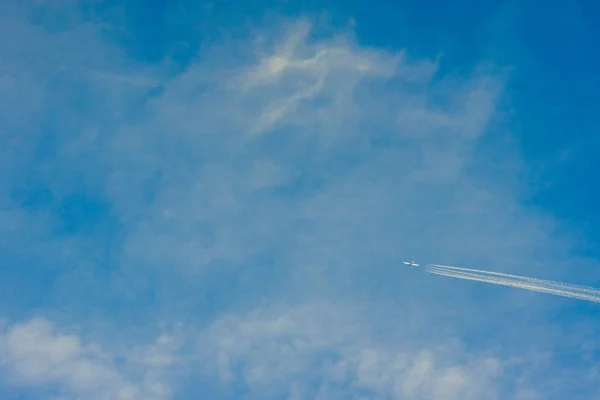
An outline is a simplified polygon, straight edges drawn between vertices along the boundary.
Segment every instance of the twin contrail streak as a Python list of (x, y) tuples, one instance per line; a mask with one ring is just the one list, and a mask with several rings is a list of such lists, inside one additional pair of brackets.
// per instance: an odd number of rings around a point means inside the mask
[(495, 284), (552, 294), (565, 297), (590, 301), (600, 303), (600, 290), (596, 288), (540, 279), (525, 277), (509, 274), (480, 270), (433, 264), (429, 264), (424, 267), (427, 272), (438, 275), (461, 279), (470, 280)]

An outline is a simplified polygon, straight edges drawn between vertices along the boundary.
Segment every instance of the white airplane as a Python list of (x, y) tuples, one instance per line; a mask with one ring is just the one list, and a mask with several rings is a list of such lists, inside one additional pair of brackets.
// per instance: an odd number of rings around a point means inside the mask
[(413, 261), (409, 262), (405, 261), (403, 263), (407, 265), (409, 265), (409, 267), (418, 267), (419, 265), (420, 264), (416, 264), (413, 259)]

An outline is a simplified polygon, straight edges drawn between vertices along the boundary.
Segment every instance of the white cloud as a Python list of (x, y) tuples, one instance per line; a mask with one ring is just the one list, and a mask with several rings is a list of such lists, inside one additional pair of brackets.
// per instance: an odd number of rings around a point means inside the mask
[(0, 364), (7, 373), (7, 378), (12, 384), (20, 386), (32, 386), (41, 388), (59, 386), (61, 395), (71, 398), (97, 400), (157, 400), (170, 398), (171, 390), (160, 371), (175, 364), (175, 351), (172, 347), (173, 339), (165, 335), (158, 338), (155, 344), (131, 351), (121, 356), (125, 363), (116, 364), (117, 356), (108, 352), (93, 342), (84, 343), (78, 335), (59, 332), (47, 319), (36, 318), (25, 322), (13, 324), (4, 329), (0, 337)]
[(446, 340), (441, 340), (431, 349), (407, 345), (406, 337), (396, 336), (393, 342), (381, 343), (372, 329), (365, 328), (345, 310), (327, 305), (320, 304), (311, 306), (280, 308), (264, 308), (239, 316), (221, 317), (203, 332), (198, 343), (199, 356), (207, 373), (218, 375), (224, 385), (241, 382), (250, 388), (248, 398), (261, 398), (267, 392), (268, 396), (293, 398), (302, 392), (302, 398), (317, 398), (319, 393), (338, 398), (354, 393), (366, 393), (367, 398), (392, 399), (462, 399), (499, 398), (504, 385), (499, 380), (503, 371), (504, 362), (492, 356), (478, 356), (453, 349)]

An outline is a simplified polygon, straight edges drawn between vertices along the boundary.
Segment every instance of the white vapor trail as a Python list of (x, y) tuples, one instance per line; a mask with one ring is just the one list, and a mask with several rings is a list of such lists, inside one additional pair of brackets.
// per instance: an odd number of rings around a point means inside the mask
[(424, 269), (429, 273), (456, 278), (490, 283), (557, 295), (565, 297), (590, 301), (600, 303), (600, 290), (592, 287), (571, 284), (560, 282), (539, 279), (488, 271), (433, 264), (427, 264)]
[(444, 269), (448, 269), (468, 273), (480, 273), (485, 275), (489, 275), (507, 278), (521, 281), (534, 283), (567, 289), (571, 289), (575, 288), (578, 290), (594, 293), (600, 293), (600, 289), (588, 286), (577, 285), (560, 282), (527, 277), (503, 273), (481, 270), (442, 265), (433, 264), (429, 264), (426, 266), (436, 267)]

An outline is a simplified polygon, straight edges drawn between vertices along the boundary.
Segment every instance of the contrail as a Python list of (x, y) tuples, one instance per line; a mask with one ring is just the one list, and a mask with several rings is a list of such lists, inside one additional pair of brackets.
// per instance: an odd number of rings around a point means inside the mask
[(565, 297), (590, 301), (600, 303), (600, 290), (592, 287), (526, 277), (489, 271), (432, 264), (427, 264), (424, 269), (429, 273), (456, 278), (490, 283), (557, 295)]
[(429, 264), (426, 266), (436, 267), (444, 269), (448, 269), (458, 271), (462, 271), (466, 273), (478, 273), (486, 275), (490, 275), (507, 278), (508, 279), (526, 282), (530, 282), (555, 287), (560, 287), (567, 290), (571, 289), (575, 289), (583, 291), (588, 291), (592, 293), (600, 293), (600, 289), (588, 286), (577, 285), (560, 282), (520, 276), (516, 275), (495, 272), (475, 269), (463, 268), (451, 266), (433, 264)]

